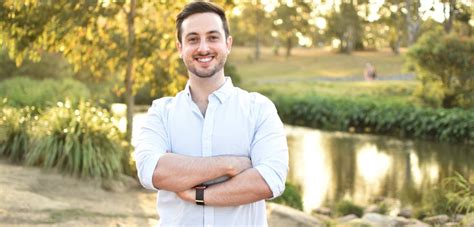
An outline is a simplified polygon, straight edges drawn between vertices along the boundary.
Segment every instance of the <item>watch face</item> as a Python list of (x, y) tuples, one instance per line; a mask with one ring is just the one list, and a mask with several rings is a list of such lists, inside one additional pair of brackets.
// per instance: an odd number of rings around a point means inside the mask
[(204, 191), (206, 187), (207, 186), (205, 186), (199, 185), (201, 186), (196, 186), (195, 188), (196, 194), (195, 201), (197, 205), (205, 205), (204, 200)]

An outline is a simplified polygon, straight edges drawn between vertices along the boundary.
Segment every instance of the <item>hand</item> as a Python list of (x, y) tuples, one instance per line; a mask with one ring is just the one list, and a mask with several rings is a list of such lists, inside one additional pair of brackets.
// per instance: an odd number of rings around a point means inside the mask
[(181, 192), (176, 192), (177, 196), (183, 200), (186, 201), (190, 202), (194, 202), (195, 200), (195, 190), (193, 189), (189, 189)]
[(233, 177), (239, 174), (245, 170), (253, 167), (250, 159), (248, 157), (240, 156), (236, 156), (232, 158), (232, 166), (231, 170), (228, 175), (231, 177)]

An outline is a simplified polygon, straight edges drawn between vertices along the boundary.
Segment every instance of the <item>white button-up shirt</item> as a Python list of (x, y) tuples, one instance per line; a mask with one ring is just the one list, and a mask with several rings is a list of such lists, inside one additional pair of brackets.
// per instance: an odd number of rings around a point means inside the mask
[[(143, 186), (148, 189), (157, 190), (152, 183), (152, 176), (157, 163), (162, 154), (169, 152), (183, 155), (203, 157), (225, 155), (248, 156), (251, 160), (253, 168), (257, 169), (273, 193), (273, 197), (277, 197), (284, 191), (286, 178), (288, 170), (288, 149), (283, 125), (272, 102), (267, 98), (257, 93), (250, 93), (234, 86), (228, 76), (224, 85), (208, 97), (209, 103), (204, 117), (197, 106), (192, 100), (189, 85), (174, 97), (165, 97), (154, 101), (148, 112), (144, 125), (140, 130), (136, 143), (135, 156), (139, 179)], [(157, 208), (160, 218), (160, 226), (267, 226), (265, 200), (239, 206), (216, 207), (212, 206), (202, 206), (181, 200), (174, 192), (163, 190), (158, 190)]]

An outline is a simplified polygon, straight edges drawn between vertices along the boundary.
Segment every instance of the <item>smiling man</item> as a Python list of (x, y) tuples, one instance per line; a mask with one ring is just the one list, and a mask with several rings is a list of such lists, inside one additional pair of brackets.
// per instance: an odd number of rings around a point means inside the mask
[(232, 40), (224, 11), (214, 4), (205, 2), (194, 2), (185, 6), (176, 19), (177, 37), (177, 48), (188, 70), (189, 79), (185, 89), (173, 97), (165, 97), (154, 101), (148, 112), (147, 119), (137, 139), (135, 155), (140, 182), (146, 188), (158, 191), (157, 207), (161, 226), (267, 226), (265, 200), (275, 198), (283, 192), (288, 169), (288, 150), (283, 125), (272, 102), (267, 98), (257, 93), (251, 93), (233, 86), (231, 79), (224, 74), (224, 65), (231, 50)]

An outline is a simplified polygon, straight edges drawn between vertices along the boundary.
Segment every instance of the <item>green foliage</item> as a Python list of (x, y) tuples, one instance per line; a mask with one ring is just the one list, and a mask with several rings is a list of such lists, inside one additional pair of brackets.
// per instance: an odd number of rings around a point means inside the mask
[(406, 137), (441, 140), (442, 141), (456, 141), (470, 143), (474, 142), (474, 110), (467, 111), (460, 109), (441, 109), (419, 108), (408, 104), (374, 101), (370, 99), (358, 98), (359, 99), (325, 97), (312, 94), (287, 96), (274, 93), (270, 93), (269, 95), (276, 105), (282, 120), (286, 123), (290, 124), (330, 130), (358, 132), (369, 132), (373, 133)]
[(455, 173), (455, 176), (444, 179), (443, 184), (444, 182), (444, 188), (448, 191), (446, 195), (448, 202), (448, 204), (454, 207), (454, 213), (462, 213), (466, 214), (474, 211), (474, 183), (471, 183), (459, 173)]
[(411, 64), (415, 66), (418, 78), (421, 82), (421, 86), (413, 94), (423, 102), (431, 106), (449, 108), (457, 107), (468, 108), (474, 107), (474, 38), (470, 37), (460, 37), (453, 35), (444, 35), (437, 31), (429, 32), (422, 36), (418, 42), (408, 51), (408, 58)]
[(429, 216), (443, 214), (466, 214), (472, 212), (474, 209), (474, 184), (470, 182), (457, 172), (454, 176), (445, 178), (442, 181), (442, 185), (430, 190), (423, 196), (421, 209), (417, 211), (417, 217), (421, 218), (424, 216)]
[(26, 154), (30, 148), (30, 133), (32, 121), (36, 118), (35, 113), (35, 107), (27, 107), (19, 109), (15, 108), (7, 107), (1, 107), (0, 126), (0, 155), (7, 157), (10, 162), (19, 163), (23, 161)]
[(273, 201), (273, 202), (292, 207), (299, 210), (303, 210), (303, 203), (300, 190), (299, 190), (297, 186), (286, 181), (285, 186), (285, 190), (282, 195), (274, 200)]
[(363, 212), (363, 207), (359, 206), (348, 200), (342, 200), (338, 202), (337, 202), (335, 207), (336, 213), (339, 216), (343, 216), (351, 214), (353, 214), (359, 217), (362, 217), (364, 210)]
[(357, 42), (361, 42), (363, 34), (362, 20), (361, 19), (357, 12), (356, 7), (353, 3), (342, 3), (340, 6), (340, 11), (333, 10), (330, 15), (326, 17), (328, 23), (327, 28), (327, 34), (340, 40), (340, 52), (350, 53), (354, 48)]
[(23, 64), (18, 67), (15, 66), (15, 61), (9, 58), (6, 51), (0, 51), (0, 67), (3, 69), (0, 69), (0, 81), (6, 79), (18, 76), (24, 76), (39, 80), (48, 78), (55, 79), (73, 78), (73, 71), (71, 65), (59, 54), (41, 53), (41, 60), (37, 62), (36, 61), (26, 60)]
[(7, 104), (15, 107), (32, 106), (36, 106), (40, 108), (47, 106), (54, 105), (57, 101), (62, 101), (66, 98), (70, 99), (73, 103), (77, 103), (81, 99), (85, 99), (89, 97), (90, 93), (87, 87), (81, 83), (72, 79), (57, 80), (47, 79), (39, 81), (25, 77), (14, 77), (0, 82), (0, 97), (5, 97), (8, 99)]
[(122, 164), (124, 155), (126, 155), (120, 144), (121, 136), (117, 128), (111, 123), (109, 113), (105, 110), (96, 108), (85, 102), (80, 102), (77, 107), (73, 107), (69, 102), (63, 103), (58, 103), (58, 106), (49, 109), (40, 116), (37, 127), (38, 132), (35, 133), (34, 144), (31, 151), (26, 155), (26, 164), (39, 165), (48, 168), (59, 168), (62, 172), (82, 177), (91, 177), (103, 179), (109, 179), (115, 177), (124, 172)]

